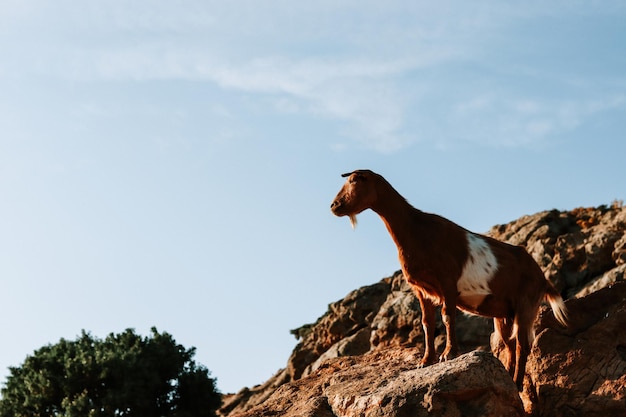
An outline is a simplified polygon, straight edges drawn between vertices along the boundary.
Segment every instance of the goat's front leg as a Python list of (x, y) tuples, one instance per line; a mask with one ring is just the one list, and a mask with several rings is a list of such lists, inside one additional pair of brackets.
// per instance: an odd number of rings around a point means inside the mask
[(456, 301), (445, 299), (441, 310), (442, 320), (446, 329), (446, 345), (444, 350), (440, 357), (441, 362), (452, 359), (458, 355), (458, 345), (456, 337), (455, 320), (456, 322)]
[(423, 295), (418, 290), (417, 294), (422, 312), (422, 318), (421, 318), (425, 341), (425, 351), (420, 366), (427, 366), (436, 362), (436, 355), (434, 342), (435, 336), (435, 307), (431, 299)]

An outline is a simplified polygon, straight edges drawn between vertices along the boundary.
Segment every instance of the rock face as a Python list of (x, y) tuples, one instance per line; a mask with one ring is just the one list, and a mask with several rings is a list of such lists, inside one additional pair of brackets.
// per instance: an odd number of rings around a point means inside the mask
[[(225, 396), (221, 414), (230, 417), (238, 416), (291, 415), (296, 416), (417, 415), (427, 409), (435, 416), (488, 415), (518, 415), (518, 402), (507, 400), (502, 390), (485, 386), (469, 364), (493, 370), (493, 375), (500, 375), (503, 368), (497, 369), (488, 364), (494, 361), (490, 354), (473, 352), (447, 363), (416, 370), (424, 346), (419, 304), (400, 272), (375, 284), (355, 290), (343, 299), (329, 305), (328, 312), (313, 323), (291, 331), (300, 341), (288, 359), (287, 366), (264, 384)], [(567, 300), (572, 322), (568, 329), (559, 328), (549, 309), (544, 310), (537, 322), (537, 337), (528, 364), (523, 398), (526, 411), (534, 415), (567, 416), (599, 415), (604, 406), (620, 415), (626, 415), (624, 368), (626, 361), (626, 342), (618, 331), (626, 321), (626, 300), (622, 294), (626, 270), (626, 209), (616, 203), (611, 207), (586, 208), (563, 212), (554, 210), (523, 217), (511, 223), (493, 227), (488, 234), (500, 240), (525, 246)], [(458, 314), (457, 335), (462, 353), (482, 347), (488, 349), (493, 326), (490, 319)], [(433, 378), (449, 387), (455, 379), (467, 381), (463, 393), (448, 394)], [(442, 323), (437, 321), (437, 350), (443, 349), (445, 333)], [(486, 398), (494, 402), (497, 412), (480, 404)], [(428, 388), (418, 387), (417, 379), (431, 382)], [(383, 405), (386, 413), (375, 414)]]

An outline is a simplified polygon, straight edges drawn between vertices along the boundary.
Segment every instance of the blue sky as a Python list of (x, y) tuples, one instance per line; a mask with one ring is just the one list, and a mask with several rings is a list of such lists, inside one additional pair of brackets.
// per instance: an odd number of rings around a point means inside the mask
[(285, 364), (296, 342), (288, 330), (316, 320), (330, 304), (355, 288), (378, 281), (398, 269), (395, 248), (379, 219), (369, 211), (360, 215), (357, 230), (330, 214), (329, 204), (343, 182), (340, 173), (365, 167), (383, 174), (415, 207), (443, 215), (477, 232), (541, 210), (594, 206), (625, 198), (626, 110), (626, 5), (620, 1), (590, 2), (580, 1), (528, 2), (322, 1), (306, 3), (287, 1), (72, 1), (4, 0), (0, 8), (0, 265), (3, 346), (0, 352), (0, 381), (38, 347), (88, 331), (99, 337), (130, 327), (147, 336), (151, 325), (172, 334), (179, 343), (197, 348), (196, 360), (209, 368), (224, 393), (263, 382)]

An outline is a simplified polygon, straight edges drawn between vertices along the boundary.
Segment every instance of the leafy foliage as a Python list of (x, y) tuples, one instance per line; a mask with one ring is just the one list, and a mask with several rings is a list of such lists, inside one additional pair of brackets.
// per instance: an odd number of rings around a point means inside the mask
[(221, 398), (207, 369), (194, 363), (195, 348), (188, 349), (176, 344), (171, 335), (159, 332), (153, 327), (151, 337), (142, 338), (131, 329), (119, 334), (110, 334), (105, 340), (100, 340), (83, 331), (76, 341), (61, 340), (56, 344), (43, 347), (27, 358), (21, 367), (10, 368), (10, 373), (0, 401), (0, 417), (48, 417), (53, 416), (76, 417), (202, 417), (215, 416), (215, 410), (221, 405)]

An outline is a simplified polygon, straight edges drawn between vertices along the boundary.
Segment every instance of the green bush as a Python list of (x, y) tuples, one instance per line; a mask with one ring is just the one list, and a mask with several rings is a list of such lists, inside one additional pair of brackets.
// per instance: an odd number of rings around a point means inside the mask
[(56, 344), (43, 347), (27, 358), (21, 367), (11, 368), (0, 402), (0, 417), (50, 417), (54, 416), (77, 417), (213, 417), (221, 404), (221, 397), (208, 370), (192, 361), (196, 348), (187, 349), (176, 344), (171, 335), (159, 332), (153, 327), (151, 337), (142, 338), (131, 329), (119, 334), (110, 334), (105, 340), (100, 340), (83, 331), (76, 341), (61, 340)]

